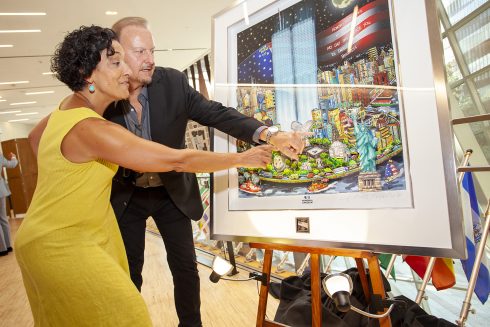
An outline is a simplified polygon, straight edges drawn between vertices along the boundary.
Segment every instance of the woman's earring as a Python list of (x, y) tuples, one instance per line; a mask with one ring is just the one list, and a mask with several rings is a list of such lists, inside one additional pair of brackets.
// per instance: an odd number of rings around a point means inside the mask
[(90, 93), (94, 93), (95, 91), (95, 87), (93, 83), (91, 83), (88, 88), (88, 89)]

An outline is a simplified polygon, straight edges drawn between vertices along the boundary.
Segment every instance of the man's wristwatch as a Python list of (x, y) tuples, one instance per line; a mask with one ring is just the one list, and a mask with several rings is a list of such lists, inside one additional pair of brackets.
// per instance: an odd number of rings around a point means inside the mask
[(275, 135), (279, 132), (279, 128), (276, 126), (272, 126), (267, 128), (266, 136), (266, 140), (264, 141), (268, 144), (272, 144), (270, 142), (271, 137)]

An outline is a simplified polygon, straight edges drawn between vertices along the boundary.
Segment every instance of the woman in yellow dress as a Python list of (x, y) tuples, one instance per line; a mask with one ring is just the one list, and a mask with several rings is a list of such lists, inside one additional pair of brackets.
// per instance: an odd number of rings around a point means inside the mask
[(124, 52), (112, 30), (95, 26), (83, 27), (68, 34), (58, 48), (52, 61), (52, 70), (74, 93), (64, 99), (56, 110), (38, 124), (30, 134), (31, 145), (38, 158), (38, 182), (32, 201), (25, 218), (17, 233), (15, 250), (36, 326), (151, 326), (151, 321), (143, 299), (129, 277), (128, 266), (123, 243), (109, 199), (112, 178), (119, 165), (138, 171), (156, 172), (171, 171), (208, 172), (235, 167), (265, 167), (271, 158), (271, 150), (269, 146), (255, 148), (239, 154), (217, 153), (189, 150), (177, 150), (139, 138), (120, 126), (107, 121), (102, 116), (105, 109), (111, 102), (129, 97), (128, 78), (130, 71), (124, 61)]

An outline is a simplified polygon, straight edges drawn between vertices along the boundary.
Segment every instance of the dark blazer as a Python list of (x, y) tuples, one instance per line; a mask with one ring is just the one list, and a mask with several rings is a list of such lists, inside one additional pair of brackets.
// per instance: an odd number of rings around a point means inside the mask
[[(190, 86), (187, 77), (182, 73), (174, 69), (157, 67), (154, 73), (152, 81), (148, 86), (148, 92), (150, 107), (150, 124), (152, 140), (170, 147), (180, 149), (185, 148), (185, 132), (188, 120), (193, 120), (203, 125), (215, 128), (238, 139), (253, 143), (253, 133), (263, 124), (252, 118), (243, 115), (233, 108), (228, 108), (217, 102), (207, 100)], [(180, 173), (174, 171), (159, 174), (171, 198), (180, 210), (188, 217), (194, 220), (199, 220), (203, 213), (202, 205), (196, 177), (194, 173)], [(113, 181), (111, 197), (111, 202), (117, 217), (122, 215), (134, 191), (134, 187), (128, 178), (124, 178), (122, 168), (120, 167)], [(119, 101), (110, 105), (104, 114), (105, 118), (127, 128), (123, 114), (124, 101)]]

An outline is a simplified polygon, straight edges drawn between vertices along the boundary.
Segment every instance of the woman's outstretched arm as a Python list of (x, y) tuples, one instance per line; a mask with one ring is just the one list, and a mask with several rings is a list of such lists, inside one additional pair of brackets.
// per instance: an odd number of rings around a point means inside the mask
[(89, 118), (80, 122), (66, 135), (62, 145), (62, 153), (70, 160), (74, 162), (85, 162), (99, 158), (112, 162), (124, 167), (143, 172), (163, 172), (167, 171), (190, 172), (210, 172), (237, 167), (244, 167), (265, 168), (271, 160), (272, 146), (260, 146), (241, 153), (218, 153), (186, 149), (175, 149), (153, 142), (138, 137), (122, 127), (109, 121), (93, 118)]

